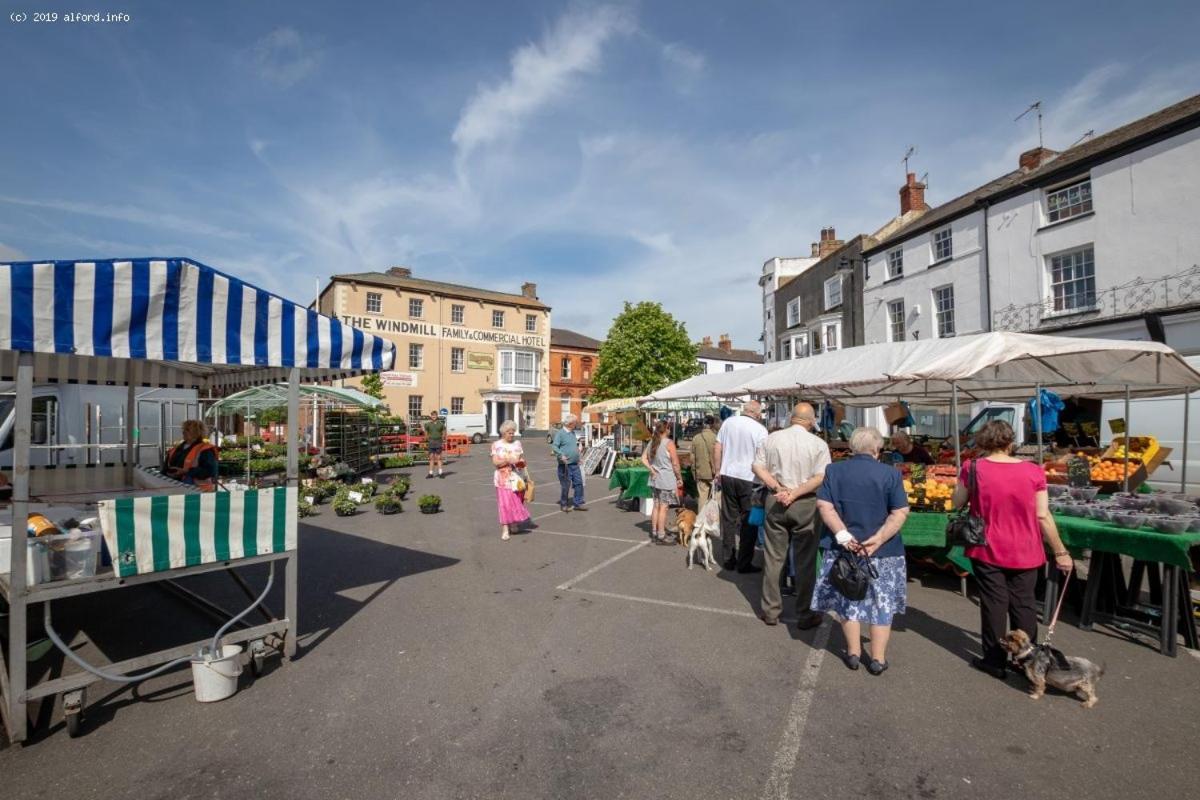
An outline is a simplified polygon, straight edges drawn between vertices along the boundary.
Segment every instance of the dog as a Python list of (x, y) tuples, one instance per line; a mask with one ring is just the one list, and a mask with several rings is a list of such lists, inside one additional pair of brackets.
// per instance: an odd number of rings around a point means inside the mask
[[(717, 565), (713, 552), (711, 538), (719, 536), (720, 532), (720, 503), (714, 499), (710, 499), (701, 510), (699, 515), (690, 512), (693, 523), (686, 539), (688, 551), (687, 560), (689, 570), (693, 568), (697, 551), (700, 551), (704, 566), (707, 571), (711, 571)], [(683, 527), (681, 523), (681, 532)]]
[(675, 520), (678, 531), (678, 542), (682, 547), (687, 547), (689, 539), (696, 524), (697, 517), (696, 513), (686, 508), (677, 508), (675, 516)]
[(1096, 686), (1105, 669), (1085, 658), (1067, 656), (1055, 648), (1045, 645), (1034, 645), (1025, 631), (1013, 630), (1005, 637), (1002, 647), (1011, 654), (1014, 661), (1024, 672), (1032, 687), (1029, 696), (1035, 700), (1042, 697), (1047, 685), (1065, 692), (1073, 693), (1082, 701), (1085, 708), (1089, 708), (1097, 704)]

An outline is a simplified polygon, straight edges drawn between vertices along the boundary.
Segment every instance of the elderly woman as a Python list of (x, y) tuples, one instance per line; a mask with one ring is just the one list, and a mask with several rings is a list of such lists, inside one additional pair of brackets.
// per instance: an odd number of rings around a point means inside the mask
[(1005, 679), (1007, 656), (1001, 644), (1010, 623), (1012, 629), (1021, 629), (1036, 643), (1038, 631), (1035, 589), (1039, 572), (1046, 561), (1044, 541), (1052, 550), (1056, 567), (1066, 574), (1073, 569), (1073, 559), (1062, 542), (1049, 506), (1045, 473), (1040, 465), (1020, 460), (1011, 455), (1015, 434), (1010, 425), (1002, 420), (994, 420), (984, 425), (975, 438), (976, 446), (988, 455), (963, 464), (961, 477), (952, 499), (956, 509), (968, 503), (968, 482), (974, 472), (978, 505), (970, 511), (985, 521), (986, 546), (966, 548), (965, 553), (973, 561), (973, 575), (978, 585), (980, 602), (982, 657), (972, 658), (972, 666), (1001, 680)]
[(164, 469), (167, 475), (183, 482), (197, 486), (201, 491), (214, 491), (219, 474), (219, 463), (217, 447), (205, 441), (206, 431), (204, 423), (198, 420), (186, 420), (181, 425), (183, 440), (168, 452)]
[[(817, 493), (818, 511), (828, 532), (833, 532), (833, 539), (822, 541), (826, 551), (819, 582), (812, 606), (814, 611), (830, 611), (839, 615), (846, 646), (843, 661), (850, 670), (858, 670), (861, 658), (861, 624), (870, 625), (870, 655), (866, 666), (871, 675), (880, 676), (888, 667), (886, 651), (894, 615), (904, 613), (906, 609), (906, 571), (904, 549), (899, 533), (909, 511), (900, 472), (877, 461), (884, 439), (874, 428), (857, 428), (850, 437), (851, 458), (831, 464), (826, 470), (824, 482)], [(839, 554), (841, 547), (871, 559), (877, 574), (864, 598), (855, 602), (841, 594), (829, 580), (830, 569)]]
[(512, 526), (530, 519), (524, 504), (522, 489), (523, 482), (517, 470), (523, 469), (525, 464), (521, 442), (515, 440), (516, 423), (510, 420), (501, 424), (499, 429), (500, 437), (491, 447), (491, 459), (495, 468), (493, 480), (497, 495), (498, 512), (502, 540), (509, 540)]

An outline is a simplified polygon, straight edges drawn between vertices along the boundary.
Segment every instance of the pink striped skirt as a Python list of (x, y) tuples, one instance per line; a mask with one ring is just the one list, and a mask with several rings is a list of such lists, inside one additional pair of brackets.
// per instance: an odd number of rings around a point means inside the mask
[(519, 493), (509, 488), (496, 487), (499, 521), (501, 525), (508, 525), (529, 520), (529, 514)]

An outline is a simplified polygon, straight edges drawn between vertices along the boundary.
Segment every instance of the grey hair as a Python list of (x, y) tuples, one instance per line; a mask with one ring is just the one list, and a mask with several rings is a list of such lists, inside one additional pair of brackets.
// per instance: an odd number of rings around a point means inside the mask
[(877, 429), (870, 427), (860, 427), (855, 429), (851, 435), (849, 443), (851, 451), (857, 454), (864, 454), (877, 455), (883, 446), (883, 437)]
[(511, 430), (511, 431), (515, 432), (517, 428), (516, 423), (512, 420), (507, 420), (499, 425), (499, 434), (502, 435)]
[(569, 413), (562, 417), (561, 423), (565, 426), (565, 425), (579, 421), (576, 415)]

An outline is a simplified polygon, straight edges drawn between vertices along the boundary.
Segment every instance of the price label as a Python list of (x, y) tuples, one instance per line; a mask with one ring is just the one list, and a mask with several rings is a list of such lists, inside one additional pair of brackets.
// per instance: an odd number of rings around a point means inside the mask
[(1073, 487), (1085, 487), (1090, 485), (1091, 481), (1091, 468), (1088, 459), (1076, 456), (1073, 456), (1067, 459), (1067, 474), (1068, 484)]
[(352, 491), (346, 493), (349, 499), (356, 503), (362, 503), (364, 498), (360, 492)]
[(1124, 434), (1126, 431), (1126, 421), (1122, 418), (1118, 418), (1107, 421), (1111, 431), (1115, 435)]
[(310, 495), (304, 497), (305, 502), (310, 505), (314, 505), (315, 501), (314, 497)]
[(371, 484), (375, 482), (373, 478), (367, 477), (360, 478), (361, 484), (366, 485)]

